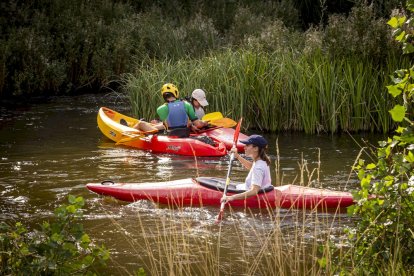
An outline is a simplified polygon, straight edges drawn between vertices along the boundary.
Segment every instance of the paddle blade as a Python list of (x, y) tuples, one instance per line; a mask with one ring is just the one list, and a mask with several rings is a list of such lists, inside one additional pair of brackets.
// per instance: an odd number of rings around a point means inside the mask
[(238, 139), (240, 131), (243, 118), (240, 118), (240, 119), (235, 130), (233, 142), (233, 146), (234, 148), (237, 144)]
[(135, 130), (137, 131), (130, 131), (132, 132), (126, 131), (122, 133), (122, 134), (128, 137), (126, 137), (121, 139), (115, 144), (117, 145), (125, 143), (131, 141), (139, 139), (147, 135), (157, 133), (158, 131), (159, 130), (141, 131)]
[(229, 118), (220, 118), (222, 119), (217, 119), (210, 121), (210, 124), (214, 126), (218, 126), (226, 128), (230, 128), (236, 126), (237, 124), (238, 123)]
[(145, 136), (146, 135), (142, 133), (140, 134), (135, 134), (134, 136), (130, 136), (123, 138), (117, 142), (116, 141), (116, 145), (122, 144), (127, 142), (139, 139)]
[(213, 113), (209, 113), (203, 116), (202, 119), (204, 121), (209, 121), (221, 119), (223, 118), (223, 116), (221, 112), (211, 112)]

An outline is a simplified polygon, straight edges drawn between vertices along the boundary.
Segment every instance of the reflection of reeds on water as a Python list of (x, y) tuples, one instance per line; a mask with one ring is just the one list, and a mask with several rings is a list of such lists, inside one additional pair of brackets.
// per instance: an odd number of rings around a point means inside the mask
[[(334, 243), (340, 250), (344, 245), (343, 225), (350, 222), (346, 215), (341, 214), (341, 210), (325, 210), (321, 207), (313, 210), (291, 209), (278, 209), (259, 210), (226, 208), (223, 221), (219, 224), (215, 224), (215, 217), (218, 213), (218, 208), (194, 208), (178, 206), (164, 206), (160, 208), (142, 208), (138, 207), (139, 211), (135, 210), (130, 219), (134, 220), (132, 226), (127, 226), (128, 230), (116, 219), (112, 219), (113, 225), (117, 227), (117, 232), (123, 233), (130, 247), (130, 251), (135, 253), (136, 270), (142, 266), (148, 275), (309, 275), (330, 274), (331, 270), (332, 258), (329, 248)], [(312, 179), (319, 175), (320, 165), (315, 169), (308, 169), (304, 159), (299, 165), (300, 171), (300, 183), (310, 186), (316, 182)]]

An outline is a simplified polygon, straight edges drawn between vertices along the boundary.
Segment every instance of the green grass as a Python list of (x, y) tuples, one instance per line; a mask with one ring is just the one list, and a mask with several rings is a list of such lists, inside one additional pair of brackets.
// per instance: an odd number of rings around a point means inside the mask
[[(354, 132), (363, 131), (379, 132), (388, 131), (393, 126), (387, 115), (390, 108), (385, 85), (392, 66), (377, 68), (367, 60), (337, 58), (333, 60), (319, 52), (315, 52), (311, 55), (303, 55), (275, 52), (271, 53), (257, 52), (247, 49), (227, 50), (198, 59), (184, 59), (177, 62), (146, 60), (146, 66), (138, 66), (139, 70), (124, 77), (124, 88), (130, 99), (135, 117), (156, 118), (156, 107), (162, 104), (160, 89), (163, 83), (172, 82), (178, 86), (181, 98), (192, 93), (192, 89), (201, 88), (206, 91), (209, 103), (208, 112), (221, 111), (224, 115), (233, 119), (244, 118), (244, 128), (258, 129), (264, 131), (303, 131), (307, 133), (334, 133), (344, 131)], [(390, 59), (390, 63), (394, 64), (398, 61)]]

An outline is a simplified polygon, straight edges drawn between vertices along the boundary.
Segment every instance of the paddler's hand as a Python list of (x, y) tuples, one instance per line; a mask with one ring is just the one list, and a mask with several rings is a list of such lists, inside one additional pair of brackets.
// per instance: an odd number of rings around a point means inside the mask
[(190, 127), (192, 132), (197, 133), (200, 131), (199, 128), (198, 129), (195, 125), (191, 124)]
[(237, 157), (239, 156), (238, 152), (237, 147), (232, 147), (230, 151), (229, 150), (230, 154), (233, 153), (234, 153), (234, 156)]
[(228, 203), (230, 201), (234, 200), (233, 196), (229, 196), (223, 195), (223, 197), (221, 199), (221, 203)]

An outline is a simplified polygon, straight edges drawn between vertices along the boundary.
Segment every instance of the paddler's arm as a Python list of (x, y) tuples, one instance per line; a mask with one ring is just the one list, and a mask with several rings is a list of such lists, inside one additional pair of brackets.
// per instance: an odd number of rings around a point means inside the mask
[(245, 199), (252, 196), (257, 195), (260, 190), (260, 186), (255, 184), (252, 184), (251, 189), (242, 193), (236, 194), (235, 194), (231, 196), (223, 196), (221, 200), (221, 202), (223, 202), (227, 203), (227, 202), (239, 199)]
[(208, 126), (208, 123), (203, 121), (199, 119), (195, 113), (194, 109), (190, 103), (186, 101), (184, 101), (184, 106), (187, 114), (192, 123), (192, 126), (194, 126), (198, 129), (200, 129), (206, 126)]
[(253, 163), (250, 161), (244, 158), (240, 155), (239, 156), (237, 148), (233, 148), (229, 151), (232, 152), (234, 152), (234, 155), (246, 169), (250, 170), (252, 167)]

